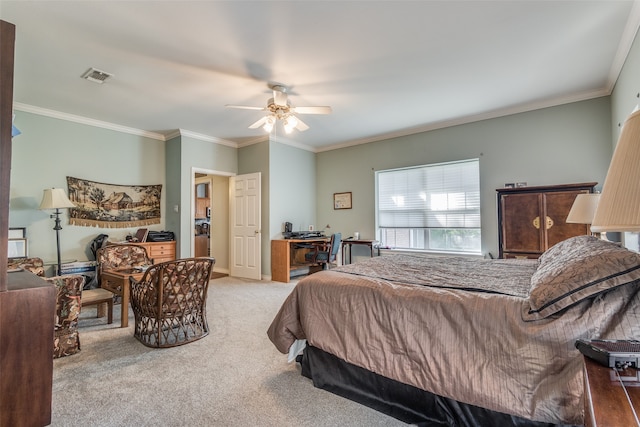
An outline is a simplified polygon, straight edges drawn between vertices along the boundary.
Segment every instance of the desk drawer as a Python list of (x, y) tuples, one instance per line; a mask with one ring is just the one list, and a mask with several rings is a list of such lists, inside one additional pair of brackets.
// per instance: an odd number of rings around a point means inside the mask
[(163, 244), (159, 246), (151, 246), (148, 250), (150, 258), (162, 257), (166, 257), (170, 256), (175, 257), (175, 245), (167, 245)]
[(139, 243), (137, 244), (146, 248), (148, 256), (152, 259), (154, 263), (159, 263), (176, 259), (176, 241), (169, 241), (167, 242), (151, 242)]

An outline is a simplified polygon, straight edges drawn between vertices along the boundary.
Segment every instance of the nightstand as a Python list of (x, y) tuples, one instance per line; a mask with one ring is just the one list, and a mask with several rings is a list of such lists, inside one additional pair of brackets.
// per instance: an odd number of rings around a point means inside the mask
[(613, 369), (603, 366), (584, 356), (584, 380), (585, 392), (584, 396), (585, 422), (585, 427), (619, 427), (640, 426), (636, 415), (640, 410), (640, 390), (639, 371), (632, 368), (617, 372)]

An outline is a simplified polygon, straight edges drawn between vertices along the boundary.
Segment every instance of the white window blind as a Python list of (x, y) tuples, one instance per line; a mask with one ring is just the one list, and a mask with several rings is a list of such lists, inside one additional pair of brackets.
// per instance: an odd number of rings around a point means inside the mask
[[(384, 229), (430, 230), (437, 229), (445, 229), (449, 233), (459, 230), (474, 230), (479, 242), (479, 234), (481, 225), (480, 214), (479, 159), (461, 161), (377, 172), (377, 216), (379, 235), (384, 242), (385, 238)], [(423, 249), (429, 249), (429, 237), (422, 239), (411, 238), (411, 241), (425, 241)], [(416, 243), (410, 243), (409, 247), (415, 247)]]

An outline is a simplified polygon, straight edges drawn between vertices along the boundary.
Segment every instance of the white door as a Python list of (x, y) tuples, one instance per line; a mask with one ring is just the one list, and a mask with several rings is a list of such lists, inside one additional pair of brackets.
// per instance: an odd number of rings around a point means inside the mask
[(230, 177), (230, 220), (231, 224), (230, 255), (230, 276), (261, 280), (261, 173), (255, 173)]

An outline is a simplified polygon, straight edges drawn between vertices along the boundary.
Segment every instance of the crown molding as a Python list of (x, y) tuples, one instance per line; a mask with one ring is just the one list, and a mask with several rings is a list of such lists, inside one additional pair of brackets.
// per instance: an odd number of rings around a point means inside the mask
[(634, 0), (629, 16), (619, 43), (618, 48), (610, 69), (607, 81), (607, 87), (610, 93), (612, 92), (631, 49), (637, 33), (640, 28), (640, 0)]
[(207, 142), (212, 142), (221, 145), (228, 146), (234, 148), (238, 148), (239, 144), (235, 142), (216, 137), (214, 137), (194, 132), (183, 129), (178, 129), (177, 131), (173, 132), (167, 136), (167, 140), (173, 138), (177, 136), (184, 136), (195, 139)]
[(162, 141), (167, 141), (164, 135), (159, 133), (146, 131), (119, 125), (94, 119), (61, 112), (16, 102), (14, 104), (14, 109), (21, 111), (58, 119), (105, 129), (112, 130), (124, 133), (145, 137)]
[(422, 126), (403, 129), (396, 132), (372, 136), (372, 137), (349, 141), (339, 144), (318, 148), (316, 152), (323, 152), (391, 139), (460, 125), (472, 123), (485, 120), (498, 118), (531, 111), (577, 102), (588, 100), (610, 95), (612, 91), (607, 88), (603, 89), (542, 101), (525, 104), (475, 115), (471, 115), (451, 120), (436, 122)]

